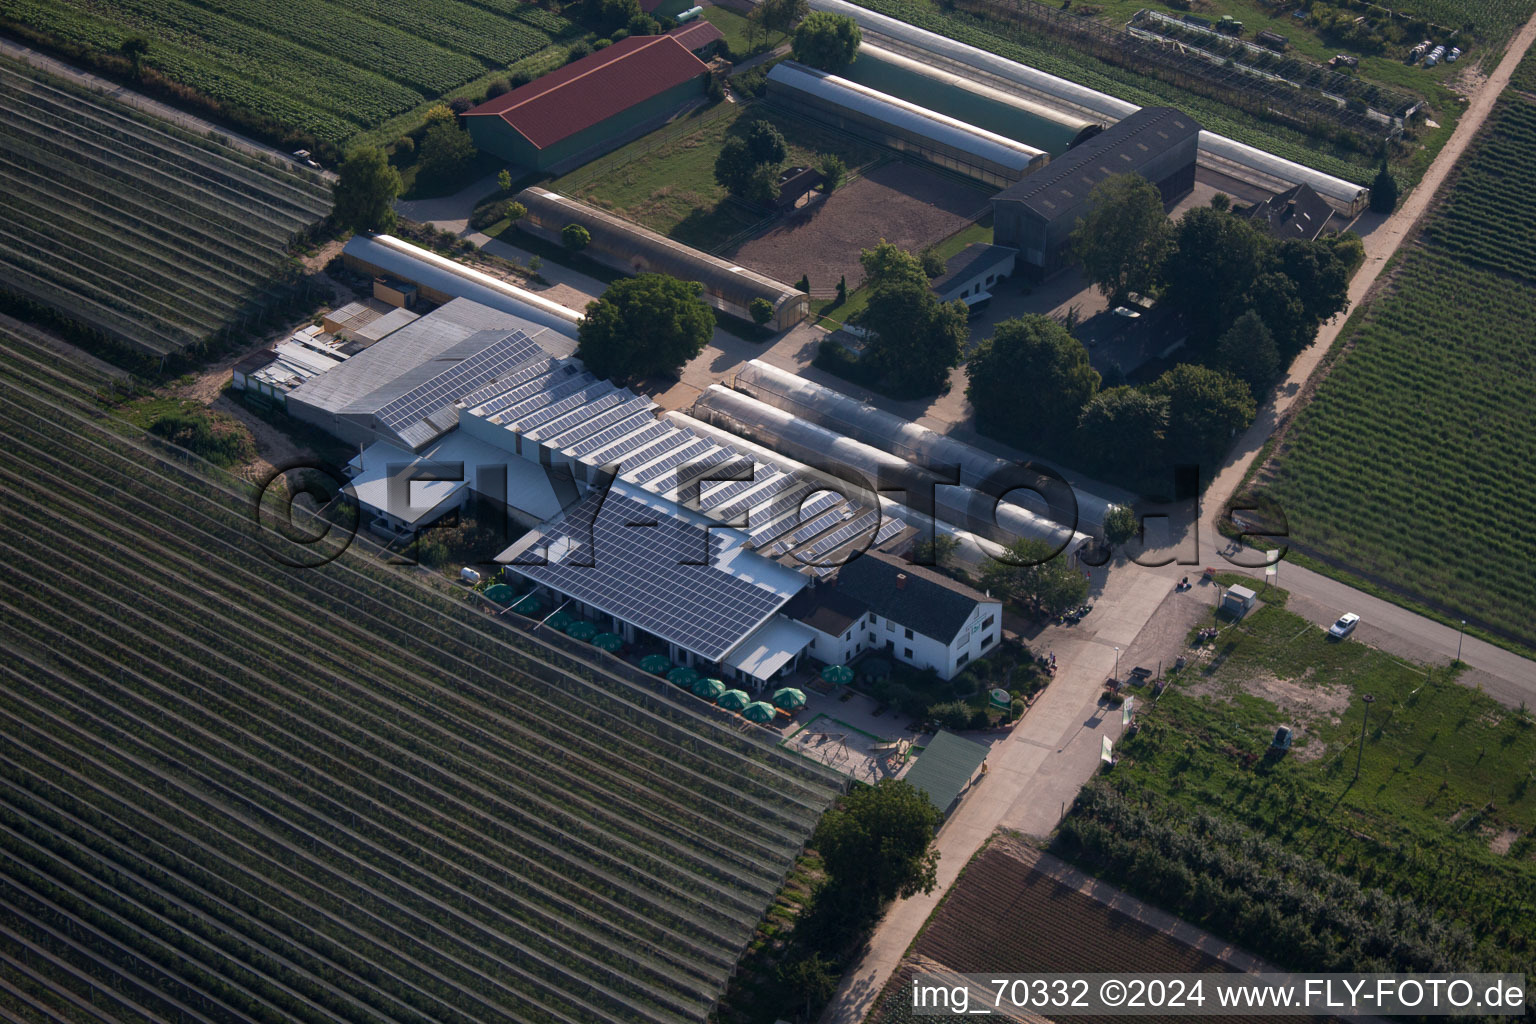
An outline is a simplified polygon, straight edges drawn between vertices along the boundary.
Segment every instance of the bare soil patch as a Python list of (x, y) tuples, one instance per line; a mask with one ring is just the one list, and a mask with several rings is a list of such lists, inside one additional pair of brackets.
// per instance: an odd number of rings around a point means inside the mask
[(949, 236), (986, 213), (990, 194), (908, 163), (892, 162), (877, 167), (822, 200), (792, 213), (771, 229), (741, 245), (730, 256), (741, 264), (777, 280), (791, 282), (808, 275), (813, 296), (830, 296), (843, 275), (851, 291), (865, 280), (858, 253), (885, 240), (914, 252)]
[(1520, 832), (1513, 828), (1507, 828), (1490, 838), (1489, 846), (1492, 853), (1499, 855), (1507, 855), (1513, 844), (1520, 837)]

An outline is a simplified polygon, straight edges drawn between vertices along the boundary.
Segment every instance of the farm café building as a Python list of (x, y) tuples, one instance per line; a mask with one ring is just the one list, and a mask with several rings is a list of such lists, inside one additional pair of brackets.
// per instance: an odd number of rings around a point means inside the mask
[(775, 311), (769, 325), (778, 330), (788, 329), (809, 313), (809, 296), (786, 284), (709, 255), (607, 213), (542, 188), (534, 187), (523, 190), (517, 198), (528, 211), (517, 223), (518, 228), (558, 244), (562, 230), (573, 222), (586, 228), (592, 239), (582, 253), (625, 273), (655, 272), (702, 284), (706, 301), (713, 307), (743, 320), (751, 320), (750, 304), (759, 297), (768, 301)]
[(708, 674), (741, 679), (760, 689), (775, 677), (794, 670), (812, 634), (775, 621), (779, 610), (809, 582), (804, 575), (750, 551), (747, 537), (621, 479), (605, 491), (594, 490), (545, 527), (523, 536), (498, 557), (509, 576), (528, 579), (577, 614), (639, 646), (664, 645), (670, 660), (706, 669)]
[(1071, 234), (1080, 218), (1090, 209), (1089, 196), (1094, 186), (1115, 175), (1134, 172), (1159, 187), (1165, 204), (1172, 204), (1194, 189), (1200, 126), (1192, 117), (1170, 107), (1150, 107), (1141, 109), (1063, 154), (1040, 172), (1003, 190), (993, 198), (995, 242), (1018, 249), (1024, 263), (1047, 273), (1061, 269), (1066, 264)]
[(991, 651), (1001, 634), (1001, 603), (956, 581), (873, 548), (844, 564), (834, 579), (801, 592), (785, 611), (788, 616), (814, 631), (811, 649), (818, 660), (831, 664), (844, 664), (865, 651), (878, 651), (921, 669), (932, 669), (948, 680), (969, 663)]
[(941, 730), (922, 750), (916, 761), (902, 778), (927, 795), (930, 800), (947, 818), (964, 794), (980, 773), (989, 751), (986, 746)]
[(774, 66), (768, 76), (768, 101), (841, 131), (861, 137), (937, 167), (960, 174), (991, 187), (1006, 187), (1045, 165), (1049, 157), (1043, 151), (857, 83), (787, 60)]
[(704, 93), (709, 68), (674, 36), (655, 36), (631, 36), (467, 111), (463, 118), (477, 147), (528, 168), (542, 172), (578, 157), (588, 159), (614, 147), (646, 123), (669, 114), (679, 106)]

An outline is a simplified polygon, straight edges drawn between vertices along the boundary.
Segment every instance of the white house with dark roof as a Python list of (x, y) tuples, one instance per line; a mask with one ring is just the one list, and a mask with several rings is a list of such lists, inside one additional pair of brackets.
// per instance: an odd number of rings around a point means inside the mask
[(1007, 247), (973, 242), (947, 261), (945, 273), (931, 281), (929, 287), (941, 302), (964, 301), (968, 307), (975, 307), (989, 300), (995, 287), (1014, 272), (1018, 252)]
[(843, 564), (834, 580), (804, 590), (785, 606), (784, 614), (810, 629), (813, 639), (807, 650), (821, 662), (844, 664), (866, 651), (883, 651), (887, 656), (922, 669), (932, 668), (945, 680), (994, 649), (1002, 635), (1002, 603), (944, 575), (881, 551), (869, 550)]

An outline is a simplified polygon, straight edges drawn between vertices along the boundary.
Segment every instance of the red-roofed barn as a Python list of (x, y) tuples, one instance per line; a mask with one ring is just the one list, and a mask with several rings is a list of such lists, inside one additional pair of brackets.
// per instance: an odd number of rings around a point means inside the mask
[(463, 117), (477, 147), (530, 169), (547, 170), (577, 155), (616, 142), (627, 131), (647, 121), (662, 116), (704, 92), (709, 68), (673, 36), (631, 36), (467, 111)]

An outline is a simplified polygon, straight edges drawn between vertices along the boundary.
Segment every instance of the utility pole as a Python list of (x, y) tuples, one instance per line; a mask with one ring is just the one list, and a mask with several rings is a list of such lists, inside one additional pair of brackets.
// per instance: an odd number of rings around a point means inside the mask
[(1464, 630), (1467, 621), (1463, 619), (1460, 623), (1458, 631), (1458, 650), (1456, 660), (1458, 664), (1461, 662), (1462, 646), (1462, 642)]
[(1363, 756), (1363, 750), (1370, 707), (1375, 698), (1372, 694), (1367, 693), (1362, 696), (1364, 704), (1364, 715), (1362, 721), (1362, 728), (1357, 755), (1357, 763), (1354, 780), (1358, 780)]

